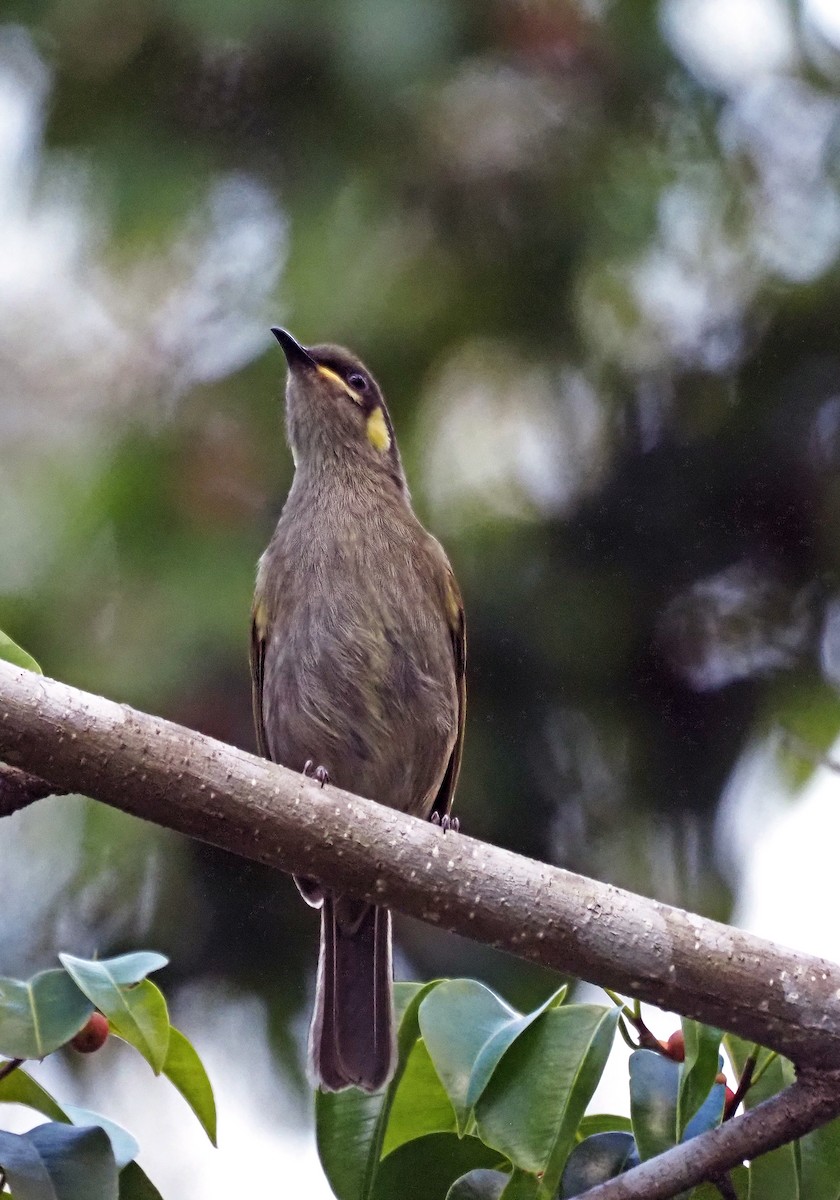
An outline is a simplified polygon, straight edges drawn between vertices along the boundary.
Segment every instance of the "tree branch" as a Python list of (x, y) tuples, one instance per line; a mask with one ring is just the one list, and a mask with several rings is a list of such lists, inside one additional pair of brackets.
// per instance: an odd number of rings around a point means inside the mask
[(40, 799), (56, 794), (65, 794), (38, 777), (0, 762), (0, 817), (8, 816)]
[(537, 962), (729, 1030), (781, 1052), (802, 1067), (840, 1068), (840, 966), (657, 902), (508, 852), (462, 835), (444, 834), (429, 824), (329, 786), (322, 790), (297, 774), (187, 729), (0, 662), (0, 758), (47, 780), (57, 789), (83, 792), (117, 808), (280, 869), (319, 878), (336, 888), (390, 907)]
[(684, 1190), (709, 1180), (751, 1158), (758, 1156), (799, 1137), (840, 1114), (840, 1078), (831, 1073), (818, 1077), (812, 1075), (800, 1077), (790, 1086), (739, 1117), (651, 1159), (625, 1173), (582, 1194), (578, 1200), (669, 1200)]

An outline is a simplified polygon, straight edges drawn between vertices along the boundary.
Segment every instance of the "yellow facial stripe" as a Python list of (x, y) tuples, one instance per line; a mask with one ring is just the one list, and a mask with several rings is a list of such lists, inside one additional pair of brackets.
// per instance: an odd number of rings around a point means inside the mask
[(260, 638), (264, 638), (266, 634), (268, 625), (268, 619), (267, 610), (264, 602), (260, 601), (255, 606), (253, 617), (257, 633)]
[(361, 403), (359, 395), (334, 371), (325, 365), (317, 364), (317, 370), (321, 376), (333, 383), (337, 384), (349, 397), (357, 403)]
[(389, 450), (391, 445), (391, 438), (382, 408), (377, 406), (367, 419), (367, 436), (372, 446), (378, 451), (383, 453)]
[(453, 628), (457, 628), (461, 620), (461, 606), (457, 595), (448, 578), (445, 585), (445, 596), (447, 611), (450, 623)]

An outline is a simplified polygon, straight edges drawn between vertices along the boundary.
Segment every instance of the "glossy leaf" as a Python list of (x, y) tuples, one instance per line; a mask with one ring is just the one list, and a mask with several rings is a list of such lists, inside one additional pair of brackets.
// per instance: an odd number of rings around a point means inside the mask
[(456, 1121), (453, 1107), (429, 1055), (423, 1039), (416, 1041), (410, 1053), (403, 1075), (396, 1093), (388, 1122), (382, 1149), (383, 1157), (405, 1142), (432, 1132), (456, 1132)]
[(191, 1107), (213, 1145), (217, 1145), (217, 1119), (215, 1101), (211, 1083), (199, 1055), (184, 1034), (170, 1026), (168, 1047), (162, 1072), (173, 1084)]
[(127, 987), (138, 983), (152, 973), (165, 967), (169, 961), (165, 955), (152, 951), (138, 951), (102, 960), (85, 960), (66, 955), (59, 955), (63, 963), (65, 958), (71, 958), (77, 969), (84, 963), (104, 968), (112, 980), (119, 986)]
[(0, 978), (0, 1054), (11, 1058), (40, 1059), (66, 1043), (82, 1028), (93, 1010), (92, 1004), (62, 969), (40, 972), (28, 981)]
[(641, 1049), (633, 1052), (629, 1060), (631, 1121), (641, 1160), (646, 1160), (676, 1145), (677, 1111), (679, 1080), (679, 1064), (653, 1050)]
[(338, 1200), (368, 1200), (378, 1167), (392, 1105), (411, 1051), (419, 1037), (418, 1011), (420, 1003), (439, 982), (433, 981), (427, 984), (400, 983), (394, 984), (394, 999), (398, 1030), (397, 1041), (398, 1063), (395, 1075), (388, 1087), (372, 1095), (353, 1088), (337, 1093), (316, 1092), (316, 1136), (321, 1165)]
[(572, 1150), (563, 1173), (560, 1191), (561, 1200), (577, 1196), (592, 1187), (616, 1176), (639, 1161), (638, 1153), (633, 1135), (626, 1132), (612, 1131), (592, 1135), (580, 1143)]
[[(804, 1192), (800, 1194), (796, 1144), (788, 1144), (758, 1157), (750, 1163), (748, 1200), (801, 1200), (811, 1200)], [(792, 1083), (794, 1076), (792, 1065), (782, 1057), (776, 1057), (762, 1073), (760, 1079), (749, 1089), (743, 1106), (748, 1110)], [(723, 1040), (735, 1068), (740, 1073), (752, 1046), (736, 1036), (727, 1034)], [(763, 1051), (758, 1061), (760, 1065), (766, 1061), (767, 1053)]]
[(434, 1133), (403, 1144), (381, 1161), (371, 1195), (371, 1200), (430, 1200), (434, 1197), (444, 1197), (454, 1181), (475, 1168), (498, 1168), (501, 1156), (474, 1137), (459, 1138), (456, 1133)]
[(119, 1200), (163, 1200), (161, 1194), (136, 1161), (132, 1161), (119, 1173)]
[[(749, 1174), (747, 1167), (740, 1166), (726, 1173), (738, 1200), (748, 1200)], [(712, 1184), (704, 1183), (693, 1189), (688, 1193), (682, 1193), (690, 1200), (722, 1200), (722, 1192)]]
[(122, 982), (131, 971), (126, 968), (125, 960), (162, 958), (155, 955), (131, 955), (112, 960), (90, 961), (63, 954), (60, 958), (68, 973), (81, 990), (108, 1018), (115, 1033), (134, 1046), (147, 1059), (156, 1075), (161, 1073), (167, 1056), (170, 1032), (169, 1018), (165, 999), (157, 987), (147, 979), (142, 978), (140, 982), (127, 984)]
[(73, 1105), (65, 1105), (66, 1114), (76, 1128), (101, 1128), (108, 1137), (117, 1166), (120, 1170), (136, 1158), (140, 1148), (136, 1138), (121, 1125), (107, 1117), (93, 1111)]
[(482, 1046), (476, 1058), (468, 1088), (466, 1102), (467, 1110), (472, 1111), (502, 1057), (517, 1038), (527, 1029), (545, 1012), (562, 1005), (568, 989), (564, 985), (549, 997), (545, 1003), (530, 1013), (515, 1016), (498, 1029)]
[(445, 1200), (499, 1200), (510, 1177), (499, 1171), (483, 1168), (478, 1168), (462, 1176), (453, 1183), (446, 1195)]
[(683, 1133), (681, 1141), (686, 1141), (720, 1125), (722, 1120), (725, 1102), (726, 1086), (722, 1084), (715, 1084), (698, 1111), (692, 1118)]
[(15, 1103), (27, 1106), (41, 1113), (52, 1121), (65, 1121), (69, 1120), (64, 1110), (43, 1087), (20, 1067), (0, 1081), (0, 1103)]
[(799, 1142), (800, 1178), (801, 1196), (810, 1200), (840, 1200), (840, 1117), (802, 1137)]
[[(749, 1200), (811, 1200), (800, 1190), (796, 1143), (789, 1143), (752, 1160), (749, 1171)], [(792, 1083), (794, 1078), (792, 1065), (786, 1060), (777, 1058), (767, 1069), (757, 1084), (748, 1094), (746, 1107), (753, 1107), (764, 1099)]]
[(17, 666), (42, 674), (42, 670), (37, 661), (9, 637), (4, 632), (0, 631), (0, 659), (10, 662)]
[(632, 1124), (629, 1117), (616, 1114), (587, 1114), (580, 1123), (577, 1134), (579, 1140), (600, 1133), (615, 1131), (632, 1133)]
[(540, 1180), (533, 1175), (515, 1168), (502, 1194), (501, 1200), (539, 1200), (540, 1194)]
[(681, 1024), (685, 1042), (685, 1059), (680, 1070), (677, 1113), (677, 1139), (682, 1140), (683, 1133), (691, 1120), (698, 1112), (711, 1091), (721, 1067), (720, 1056), (721, 1030), (682, 1017)]
[(575, 1005), (545, 1010), (512, 1044), (502, 1058), (474, 1109), (480, 1137), (505, 1155), (517, 1167), (541, 1178), (541, 1194), (552, 1195), (557, 1190), (567, 1157), (574, 1144), (576, 1130), (600, 1078), (614, 1039), (619, 1009), (592, 1005)]
[(419, 1012), (419, 1025), (430, 1057), (452, 1104), (457, 1120), (458, 1131), (463, 1133), (468, 1125), (472, 1108), (467, 1101), (470, 1081), (479, 1051), (498, 1032), (521, 1016), (488, 988), (473, 979), (444, 980), (422, 1003)]
[(118, 1200), (118, 1173), (109, 1139), (101, 1128), (79, 1129), (62, 1124), (51, 1123), (38, 1127), (21, 1136), (0, 1131), (0, 1164), (4, 1168), (11, 1191), (17, 1200)]

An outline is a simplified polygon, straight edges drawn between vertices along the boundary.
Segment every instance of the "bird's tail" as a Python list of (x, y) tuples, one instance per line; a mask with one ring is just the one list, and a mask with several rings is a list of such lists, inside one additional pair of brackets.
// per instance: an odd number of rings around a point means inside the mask
[(372, 1093), (385, 1085), (393, 1074), (396, 1058), (392, 988), (391, 917), (387, 909), (327, 893), (323, 899), (320, 949), (315, 1008), (310, 1031), (310, 1060), (315, 1082), (325, 1090), (336, 1091), (352, 1085)]

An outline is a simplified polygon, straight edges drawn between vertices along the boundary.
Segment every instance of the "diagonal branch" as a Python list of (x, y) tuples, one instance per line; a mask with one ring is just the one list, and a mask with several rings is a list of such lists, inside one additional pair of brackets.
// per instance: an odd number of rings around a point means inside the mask
[(738, 1165), (748, 1158), (753, 1158), (797, 1138), (840, 1114), (840, 1080), (832, 1073), (826, 1077), (802, 1076), (790, 1086), (739, 1117), (653, 1158), (625, 1173), (582, 1194), (578, 1200), (667, 1200)]
[(0, 662), (0, 759), (39, 776), (60, 790), (83, 792), (124, 811), (286, 871), (317, 877), (349, 894), (367, 898), (526, 958), (729, 1030), (781, 1052), (802, 1067), (840, 1068), (840, 967), (704, 918), (458, 835), (444, 834), (429, 824), (331, 787), (322, 790), (295, 773), (176, 725)]

